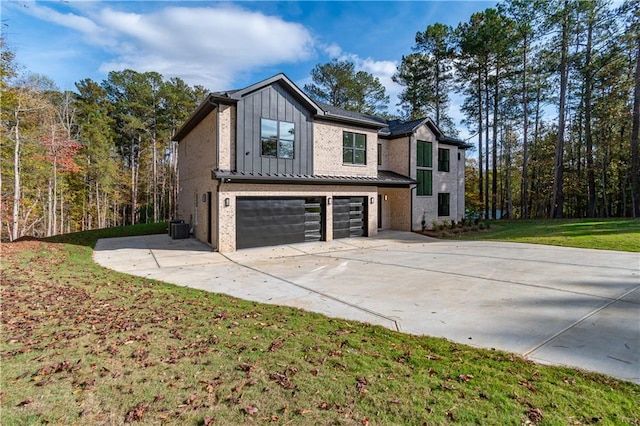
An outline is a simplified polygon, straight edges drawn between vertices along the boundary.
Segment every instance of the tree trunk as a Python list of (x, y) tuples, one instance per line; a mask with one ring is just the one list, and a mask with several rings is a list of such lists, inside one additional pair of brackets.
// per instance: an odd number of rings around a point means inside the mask
[(556, 151), (554, 169), (554, 177), (551, 213), (551, 218), (563, 218), (564, 199), (563, 188), (564, 143), (565, 123), (565, 108), (568, 78), (568, 49), (569, 27), (569, 1), (565, 0), (563, 13), (562, 24), (561, 56), (560, 67), (560, 94), (559, 105), (558, 132), (556, 144)]
[(632, 164), (632, 191), (633, 217), (640, 217), (640, 169), (639, 146), (640, 118), (640, 45), (639, 43), (636, 53), (635, 82), (633, 110), (633, 120), (631, 136)]
[(154, 128), (153, 140), (152, 138), (153, 160), (153, 186), (152, 190), (153, 196), (153, 222), (156, 223), (158, 222), (158, 183), (157, 160), (157, 143), (155, 130)]
[(527, 82), (527, 61), (528, 41), (526, 33), (525, 33), (523, 41), (523, 70), (522, 91), (523, 113), (523, 151), (522, 178), (521, 211), (522, 218), (526, 219), (529, 217), (528, 204), (528, 105)]
[(21, 197), (20, 165), (20, 116), (19, 118), (20, 105), (18, 104), (14, 113), (14, 120), (15, 124), (14, 135), (15, 140), (14, 149), (14, 189), (13, 210), (13, 214), (11, 228), (11, 241), (16, 240), (19, 236), (19, 220)]
[(481, 203), (484, 197), (483, 172), (483, 133), (483, 121), (482, 88), (482, 76), (479, 67), (477, 88), (478, 100), (478, 142), (478, 157), (479, 179), (479, 197)]
[(488, 59), (485, 63), (485, 78), (484, 82), (485, 88), (485, 157), (485, 197), (484, 201), (485, 211), (485, 218), (490, 219), (489, 189), (489, 93), (488, 70)]
[(586, 154), (587, 176), (587, 200), (588, 206), (587, 211), (588, 217), (595, 217), (596, 213), (596, 195), (593, 152), (593, 139), (591, 123), (592, 104), (593, 73), (591, 70), (591, 64), (593, 29), (593, 19), (590, 18), (587, 31), (587, 41), (585, 55), (585, 89), (584, 96), (585, 118), (585, 132)]
[(495, 72), (496, 72), (494, 85), (493, 114), (493, 137), (492, 144), (493, 148), (492, 159), (492, 185), (491, 204), (492, 218), (497, 219), (497, 190), (498, 192), (497, 183), (498, 181), (497, 170), (498, 140), (498, 118), (499, 96), (499, 78), (500, 68), (496, 57), (496, 67)]

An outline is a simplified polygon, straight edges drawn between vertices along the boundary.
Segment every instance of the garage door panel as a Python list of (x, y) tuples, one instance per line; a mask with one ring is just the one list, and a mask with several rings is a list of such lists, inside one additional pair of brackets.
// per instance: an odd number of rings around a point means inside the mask
[(333, 216), (333, 238), (336, 239), (362, 236), (366, 235), (366, 231), (365, 220), (366, 216), (365, 203), (366, 197), (339, 197), (334, 199)]
[(250, 198), (238, 198), (236, 204), (236, 245), (238, 249), (244, 248), (294, 243), (308, 241), (316, 241), (322, 239), (322, 203), (320, 198)]

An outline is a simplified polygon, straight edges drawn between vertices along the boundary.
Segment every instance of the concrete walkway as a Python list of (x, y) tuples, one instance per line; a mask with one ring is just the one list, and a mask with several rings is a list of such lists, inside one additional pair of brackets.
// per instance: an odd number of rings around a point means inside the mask
[(634, 253), (495, 242), (438, 241), (410, 233), (384, 232), (374, 237), (241, 250), (223, 255), (194, 239), (174, 240), (165, 235), (104, 239), (99, 241), (94, 252), (94, 261), (108, 268), (127, 273), (264, 303), (292, 306), (336, 317), (374, 323), (404, 332), (443, 337), (455, 342), (518, 353), (531, 360), (542, 363), (573, 366), (640, 383), (640, 255)]

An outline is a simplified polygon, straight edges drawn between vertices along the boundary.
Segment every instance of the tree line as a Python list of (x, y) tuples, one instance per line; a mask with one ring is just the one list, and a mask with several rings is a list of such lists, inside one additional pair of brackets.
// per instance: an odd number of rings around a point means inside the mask
[[(403, 56), (393, 79), (403, 87), (398, 104), (403, 119), (430, 116), (448, 135), (458, 135), (448, 107), (455, 92), (462, 100), (463, 123), (477, 140), (477, 156), (469, 157), (467, 167), (467, 206), (470, 214), (492, 218), (640, 216), (638, 137), (640, 118), (640, 4), (629, 0), (616, 10), (605, 0), (510, 0), (477, 13), (454, 28), (437, 22), (417, 33), (410, 53)], [(176, 147), (170, 138), (209, 92), (202, 86), (190, 86), (179, 78), (166, 79), (157, 72), (112, 71), (102, 83), (87, 79), (75, 83), (75, 91), (59, 91), (49, 78), (26, 71), (14, 62), (14, 53), (1, 38), (0, 74), (2, 133), (0, 180), (2, 239), (14, 240), (27, 234), (39, 237), (82, 230), (165, 220), (175, 216), (178, 186)], [(316, 66), (311, 73), (313, 83), (304, 88), (312, 98), (351, 110), (391, 117), (386, 110), (389, 100), (379, 79), (363, 71), (356, 71), (353, 62), (336, 60)]]
[(14, 53), (3, 45), (1, 70), (2, 144), (1, 150), (2, 238), (12, 240), (27, 235), (41, 237), (82, 230), (161, 221), (175, 216), (177, 195), (177, 148), (171, 140), (172, 136), (209, 92), (202, 86), (191, 87), (179, 78), (165, 79), (157, 72), (113, 71), (100, 83), (87, 79), (77, 82), (74, 91), (59, 91), (48, 77), (21, 70), (14, 60)]
[(463, 97), (464, 124), (477, 136), (477, 157), (469, 170), (467, 206), (486, 218), (509, 217), (516, 218), (640, 216), (638, 137), (640, 117), (640, 3), (632, 0), (615, 9), (605, 0), (509, 0), (472, 16), (454, 28), (438, 22), (417, 33), (411, 53), (403, 57), (394, 80), (404, 87), (399, 102), (407, 118), (429, 115), (446, 131), (455, 132), (454, 124), (447, 112), (452, 93), (457, 92)]

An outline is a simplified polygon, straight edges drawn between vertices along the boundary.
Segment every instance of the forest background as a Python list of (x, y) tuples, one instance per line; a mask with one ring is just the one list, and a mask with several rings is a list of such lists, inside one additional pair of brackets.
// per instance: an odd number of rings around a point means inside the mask
[[(566, 0), (536, 1), (512, 0), (474, 14), (454, 28), (437, 22), (417, 32), (414, 46), (408, 46), (393, 79), (404, 88), (397, 101), (403, 119), (429, 116), (447, 133), (456, 136), (456, 125), (447, 113), (451, 95), (455, 92), (463, 96), (464, 125), (472, 134), (477, 149), (468, 151), (466, 173), (468, 215), (489, 218), (640, 217), (638, 135), (640, 127), (640, 3), (626, 0), (619, 8), (609, 2)], [(203, 86), (190, 86), (179, 78), (166, 79), (158, 72), (113, 71), (100, 83), (87, 78), (75, 83), (75, 91), (60, 91), (48, 77), (35, 74), (17, 64), (8, 40), (2, 36), (0, 72), (2, 140), (0, 150), (1, 240), (14, 240), (26, 235), (40, 237), (98, 228), (163, 221), (175, 217), (178, 190), (177, 149), (172, 137), (209, 91)], [(332, 90), (340, 89), (348, 96), (343, 105), (335, 98), (337, 106), (388, 116), (388, 100), (377, 78), (355, 69), (348, 61), (335, 61), (315, 67), (312, 73), (313, 84), (304, 87), (313, 97), (328, 100)]]

